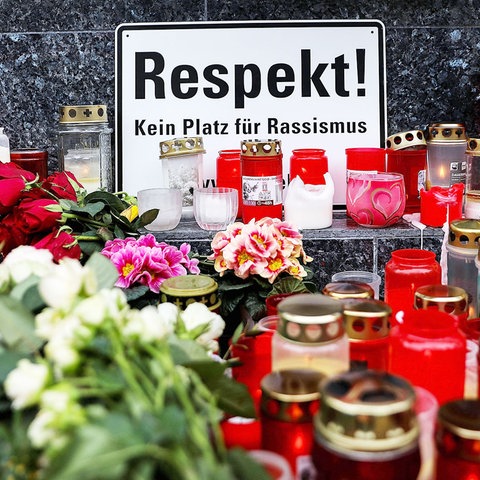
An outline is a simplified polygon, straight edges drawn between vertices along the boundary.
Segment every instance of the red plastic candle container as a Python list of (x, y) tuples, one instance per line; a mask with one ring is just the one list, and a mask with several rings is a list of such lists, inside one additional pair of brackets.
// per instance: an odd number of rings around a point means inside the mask
[(312, 460), (317, 472), (316, 480), (336, 480), (340, 479), (357, 480), (415, 480), (420, 470), (419, 429), (414, 407), (415, 395), (412, 386), (403, 379), (386, 373), (369, 370), (350, 372), (333, 377), (322, 383), (321, 390), (321, 407), (314, 420), (315, 432)]
[(449, 401), (463, 398), (465, 386), (466, 336), (456, 327), (456, 320), (448, 314), (434, 309), (427, 310), (412, 310), (405, 312), (403, 322), (392, 327), (390, 331), (390, 342), (389, 371), (408, 379), (413, 385), (422, 387), (434, 394), (440, 405)]
[(321, 373), (307, 369), (293, 369), (273, 372), (265, 377), (262, 382), (261, 408), (260, 412), (261, 426), (262, 448), (278, 453), (288, 460), (297, 479), (302, 477), (298, 467), (305, 463), (305, 457), (310, 457), (313, 441), (313, 415), (319, 410), (320, 394), (320, 384), (324, 377)]
[(239, 149), (233, 149), (229, 150), (223, 150), (219, 151), (216, 161), (216, 186), (219, 187), (235, 188), (238, 192), (238, 211), (237, 216), (241, 218), (242, 204), (242, 183), (241, 174), (240, 151)]
[(225, 445), (227, 448), (240, 447), (249, 450), (255, 450), (260, 448), (261, 444), (261, 428), (260, 421), (254, 418), (230, 417), (223, 420), (220, 424)]
[(437, 418), (436, 443), (437, 447), (436, 480), (480, 480), (480, 400), (458, 400), (444, 404), (439, 410)]
[(385, 289), (384, 300), (391, 307), (394, 316), (399, 311), (412, 309), (414, 304), (414, 296), (415, 292), (419, 286), (433, 284), (441, 284), (441, 269), (440, 264), (436, 261), (436, 257), (435, 253), (427, 250), (417, 249), (400, 249), (392, 252), (391, 258), (387, 263), (385, 267)]
[(328, 172), (328, 159), (325, 155), (325, 149), (306, 148), (304, 149), (294, 149), (290, 158), (290, 182), (298, 175), (304, 183), (316, 185), (325, 184), (324, 174)]
[(421, 188), (420, 195), (421, 202), (420, 207), (420, 221), (427, 226), (436, 227), (441, 227), (447, 220), (447, 215), (449, 223), (455, 220), (462, 218), (463, 201), (464, 183), (459, 183), (449, 187), (445, 187), (435, 186), (427, 191)]
[(345, 149), (346, 157), (347, 180), (349, 172), (354, 171), (384, 172), (386, 168), (386, 149), (373, 147), (371, 148), (355, 147)]
[(235, 380), (246, 385), (258, 409), (261, 396), (261, 382), (264, 377), (272, 371), (272, 336), (275, 331), (279, 316), (273, 315), (261, 319), (254, 330), (243, 334), (240, 337), (231, 347), (231, 356), (238, 359), (241, 364), (232, 368), (232, 375)]
[(242, 219), (245, 224), (254, 219), (258, 220), (267, 217), (283, 219), (283, 179), (281, 141), (277, 140), (248, 140), (241, 143), (242, 201)]
[(341, 302), (344, 304), (344, 316), (346, 332), (349, 338), (350, 352), (350, 365), (352, 370), (357, 369), (371, 369), (375, 370), (386, 371), (388, 367), (389, 343), (389, 336), (391, 309), (385, 302), (379, 300), (369, 299), (346, 299)]
[(10, 152), (11, 161), (15, 163), (20, 167), (35, 174), (38, 174), (40, 180), (45, 179), (48, 175), (48, 150), (39, 149), (21, 148)]

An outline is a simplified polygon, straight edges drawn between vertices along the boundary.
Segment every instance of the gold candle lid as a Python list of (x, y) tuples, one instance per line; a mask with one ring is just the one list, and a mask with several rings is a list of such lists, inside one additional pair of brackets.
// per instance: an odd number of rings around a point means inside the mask
[(474, 219), (460, 219), (452, 221), (449, 225), (449, 232), (448, 241), (449, 245), (455, 246), (460, 248), (473, 249), (479, 249), (480, 229), (480, 220)]
[(167, 302), (173, 303), (183, 310), (191, 303), (199, 302), (208, 306), (210, 310), (215, 310), (220, 306), (221, 302), (218, 295), (218, 285), (216, 281), (210, 277), (205, 275), (181, 275), (167, 279), (160, 285), (160, 300), (162, 303)]
[[(261, 382), (262, 397), (261, 398), (261, 409), (262, 413), (271, 418), (283, 421), (295, 423), (304, 422), (311, 422), (315, 411), (311, 406), (311, 402), (319, 403), (320, 395), (320, 383), (325, 377), (322, 373), (309, 369), (292, 369), (272, 372), (264, 377)], [(293, 403), (296, 408), (291, 408)]]
[(435, 284), (433, 285), (426, 285), (418, 287), (414, 295), (414, 307), (417, 309), (427, 309), (433, 307), (448, 314), (461, 315), (467, 312), (469, 304), (468, 299), (468, 293), (462, 288), (450, 285)]
[(323, 288), (322, 293), (333, 298), (341, 300), (348, 298), (374, 298), (374, 291), (372, 287), (366, 283), (353, 281), (340, 281), (338, 282), (333, 282), (329, 283)]
[(463, 143), (467, 141), (466, 130), (465, 125), (461, 123), (433, 123), (428, 126), (428, 134), (427, 143)]
[(390, 329), (390, 319), (392, 312), (391, 307), (386, 303), (380, 300), (370, 299), (347, 299), (343, 301), (344, 311), (345, 328), (348, 336), (351, 341), (364, 341), (375, 340), (388, 337)]
[(387, 137), (386, 142), (386, 148), (394, 150), (408, 150), (426, 149), (426, 140), (424, 134), (422, 130), (413, 130), (411, 131), (406, 131), (397, 133)]
[(184, 155), (190, 155), (194, 154), (205, 153), (205, 151), (202, 137), (184, 137), (182, 138), (177, 138), (160, 142), (160, 158), (172, 157)]
[(313, 345), (318, 345), (331, 342), (340, 338), (344, 335), (343, 316), (343, 306), (340, 301), (321, 294), (313, 294), (297, 294), (286, 298), (279, 303), (278, 308), (279, 322), (277, 328), (277, 332), (284, 338), (292, 342), (303, 343)]
[(108, 122), (107, 111), (106, 105), (78, 105), (74, 106), (60, 106), (60, 117), (59, 124), (76, 123), (85, 123), (104, 122)]
[(474, 138), (469, 138), (468, 141), (467, 145), (466, 152), (467, 153), (471, 155), (478, 156), (480, 155), (480, 139)]
[(241, 155), (245, 157), (257, 157), (274, 156), (278, 155), (282, 153), (280, 140), (245, 140), (241, 142)]
[(364, 371), (351, 371), (328, 378), (321, 384), (321, 407), (314, 420), (316, 432), (334, 445), (351, 450), (362, 451), (383, 451), (401, 448), (418, 440), (419, 429), (414, 409), (415, 393), (412, 386), (403, 378), (379, 371), (366, 370)]

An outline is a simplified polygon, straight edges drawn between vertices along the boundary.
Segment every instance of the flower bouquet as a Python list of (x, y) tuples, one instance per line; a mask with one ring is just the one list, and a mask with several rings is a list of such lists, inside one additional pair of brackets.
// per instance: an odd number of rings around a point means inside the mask
[(265, 303), (266, 297), (278, 293), (299, 293), (316, 291), (316, 285), (311, 281), (312, 275), (304, 265), (313, 260), (305, 253), (302, 243), (302, 234), (288, 223), (277, 219), (266, 217), (258, 221), (252, 220), (246, 224), (239, 222), (229, 225), (225, 231), (217, 232), (212, 241), (213, 254), (200, 263), (201, 270), (215, 277), (219, 284), (219, 293), (222, 299), (221, 314), (224, 319), (231, 319), (231, 325), (227, 325), (226, 330), (232, 332), (241, 322), (246, 329), (251, 329), (251, 323), (257, 321), (265, 315), (266, 308)]
[(202, 304), (193, 304), (182, 312), (173, 304), (150, 305), (142, 309), (131, 308), (122, 290), (113, 287), (118, 275), (114, 265), (99, 253), (92, 254), (84, 266), (76, 259), (65, 258), (56, 263), (50, 251), (24, 246), (12, 250), (0, 265), (0, 359), (0, 379), (3, 385), (0, 428), (0, 478), (50, 480), (130, 480), (267, 479), (266, 472), (241, 450), (225, 450), (219, 426), (223, 412), (245, 416), (254, 416), (253, 404), (244, 387), (223, 374), (227, 364), (213, 359), (211, 353), (224, 326), (223, 320)]
[(50, 250), (57, 261), (64, 257), (87, 259), (95, 251), (101, 250), (107, 240), (129, 236), (139, 235), (139, 229), (153, 220), (159, 212), (151, 210), (139, 217), (135, 199), (123, 193), (111, 193), (99, 190), (88, 194), (71, 172), (58, 172), (41, 181), (32, 173), (23, 169), (12, 162), (0, 165), (0, 252), (5, 255), (19, 245), (29, 245)]

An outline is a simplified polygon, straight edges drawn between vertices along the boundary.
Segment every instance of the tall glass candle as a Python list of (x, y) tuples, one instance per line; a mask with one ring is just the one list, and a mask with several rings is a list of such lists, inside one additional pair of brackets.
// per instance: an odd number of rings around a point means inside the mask
[(394, 317), (398, 311), (412, 309), (414, 304), (414, 296), (415, 292), (419, 286), (433, 284), (437, 284), (441, 283), (441, 269), (440, 265), (436, 260), (436, 256), (434, 252), (420, 249), (401, 249), (391, 252), (391, 258), (387, 263), (385, 267), (385, 301), (392, 309)]
[(298, 176), (307, 184), (318, 185), (325, 184), (324, 174), (328, 173), (328, 160), (324, 149), (310, 148), (306, 148), (293, 150), (290, 159), (290, 182)]
[(247, 140), (241, 142), (242, 200), (242, 218), (244, 223), (248, 223), (253, 218), (259, 220), (264, 217), (283, 218), (283, 186), (282, 153), (280, 140)]
[(10, 152), (11, 161), (26, 170), (38, 175), (40, 180), (45, 179), (48, 175), (48, 151), (44, 149), (24, 148), (15, 149)]
[(233, 188), (238, 191), (238, 209), (237, 216), (241, 218), (242, 212), (242, 183), (241, 174), (240, 151), (239, 149), (231, 149), (227, 150), (223, 150), (219, 151), (216, 161), (216, 187), (222, 187)]
[(428, 310), (411, 310), (405, 313), (402, 323), (392, 326), (390, 333), (389, 371), (407, 379), (414, 385), (425, 388), (435, 395), (440, 405), (454, 399), (463, 398), (465, 385), (466, 343), (466, 336), (457, 328), (455, 319), (447, 313), (432, 309)]

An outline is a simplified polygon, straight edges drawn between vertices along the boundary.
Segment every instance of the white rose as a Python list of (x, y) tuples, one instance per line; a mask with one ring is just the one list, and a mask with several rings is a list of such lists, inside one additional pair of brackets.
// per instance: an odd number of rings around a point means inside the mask
[(16, 248), (9, 253), (5, 258), (3, 265), (8, 268), (11, 277), (14, 283), (18, 284), (32, 275), (36, 275), (39, 277), (43, 277), (53, 269), (55, 265), (53, 262), (53, 256), (49, 250), (43, 249), (37, 249), (32, 246), (24, 245)]
[(166, 322), (170, 324), (173, 328), (177, 322), (178, 316), (180, 312), (179, 308), (173, 303), (166, 302), (158, 304), (157, 308), (160, 315), (164, 320)]
[(104, 295), (96, 294), (83, 300), (75, 306), (73, 313), (80, 318), (83, 323), (98, 326), (104, 321), (108, 310), (107, 300)]
[(131, 310), (127, 315), (127, 321), (123, 331), (124, 335), (128, 337), (138, 338), (140, 340), (146, 342), (151, 342), (157, 340), (161, 340), (165, 338), (173, 332), (173, 326), (160, 315), (156, 307), (152, 306), (147, 306), (140, 310)]
[(28, 428), (27, 434), (32, 444), (36, 448), (42, 448), (48, 446), (51, 442), (55, 440), (59, 433), (56, 429), (52, 427), (55, 417), (54, 411), (40, 410), (30, 424)]
[(105, 315), (109, 318), (115, 321), (120, 322), (125, 313), (130, 309), (125, 293), (121, 289), (117, 288), (113, 288), (111, 289), (104, 289), (100, 290), (99, 294), (104, 301), (106, 310)]
[(187, 330), (190, 331), (202, 325), (206, 325), (206, 330), (195, 339), (201, 344), (208, 348), (210, 350), (214, 350), (218, 349), (218, 344), (215, 339), (219, 338), (225, 327), (225, 323), (221, 316), (209, 310), (207, 306), (201, 303), (191, 303), (181, 314), (183, 321)]
[(16, 368), (9, 373), (4, 383), (4, 387), (7, 395), (12, 399), (12, 406), (16, 409), (21, 409), (34, 404), (38, 402), (41, 394), (47, 384), (49, 377), (49, 371), (46, 365), (33, 363), (27, 359), (21, 359), (18, 363)]
[(45, 347), (45, 355), (55, 364), (56, 368), (60, 370), (60, 372), (69, 372), (75, 369), (78, 365), (80, 361), (80, 356), (78, 352), (74, 347), (72, 340), (60, 337), (55, 337), (47, 343)]

